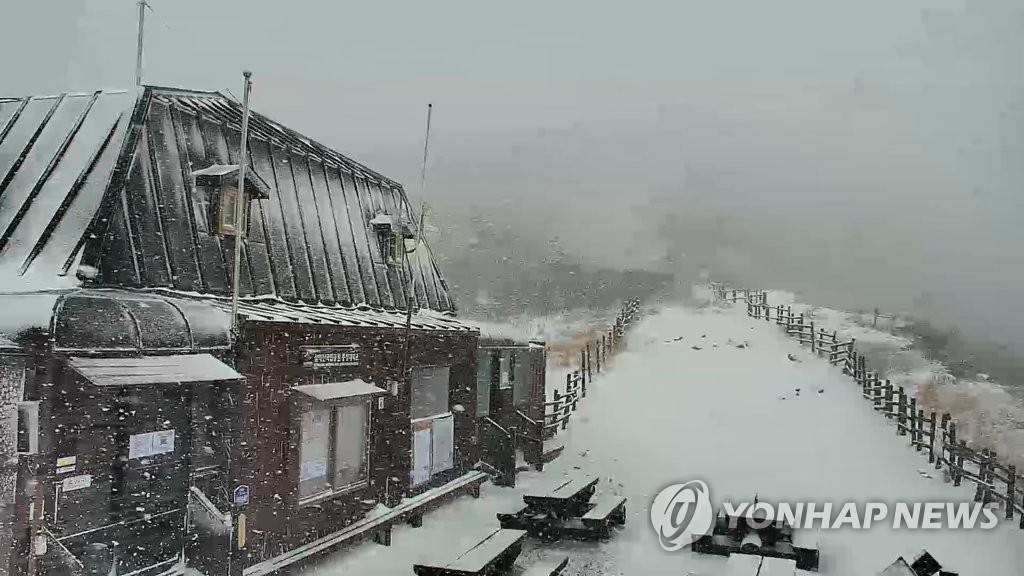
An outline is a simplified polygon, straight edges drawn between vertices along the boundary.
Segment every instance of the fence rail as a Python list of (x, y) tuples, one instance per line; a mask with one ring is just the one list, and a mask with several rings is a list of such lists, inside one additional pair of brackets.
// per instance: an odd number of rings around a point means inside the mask
[[(572, 415), (578, 408), (580, 401), (587, 396), (587, 385), (594, 381), (594, 376), (607, 369), (609, 360), (619, 350), (626, 331), (639, 320), (640, 302), (637, 298), (626, 301), (616, 317), (614, 324), (597, 338), (584, 344), (579, 353), (578, 366), (566, 375), (565, 390), (561, 391), (555, 389), (550, 391), (550, 399), (543, 402), (543, 418), (538, 420), (529, 418), (526, 414), (519, 412), (528, 433), (519, 437), (521, 442), (535, 444), (530, 451), (536, 454), (546, 454), (543, 447), (544, 441), (552, 439), (561, 431), (567, 428)], [(542, 456), (539, 462), (532, 463), (540, 470), (550, 458), (546, 456)]]
[[(957, 421), (948, 413), (925, 412), (918, 404), (917, 398), (868, 367), (865, 356), (857, 351), (855, 339), (841, 341), (836, 331), (827, 332), (803, 314), (795, 314), (790, 306), (769, 306), (765, 291), (731, 289), (720, 283), (712, 283), (711, 288), (714, 301), (732, 303), (745, 302), (748, 316), (758, 320), (773, 321), (785, 330), (786, 334), (806, 345), (819, 357), (826, 357), (831, 364), (838, 366), (860, 387), (862, 397), (871, 403), (874, 410), (893, 422), (898, 436), (909, 437), (909, 444), (917, 451), (927, 454), (929, 463), (937, 470), (947, 467), (946, 480), (959, 487), (965, 478), (976, 485), (974, 500), (983, 504), (997, 502), (1004, 508), (1006, 519), (1013, 519), (1015, 513), (1020, 516), (1019, 527), (1024, 530), (1024, 477), (1018, 475), (1015, 465), (1001, 463), (995, 451), (968, 446), (965, 441), (957, 437)], [(885, 316), (876, 312), (876, 318)]]

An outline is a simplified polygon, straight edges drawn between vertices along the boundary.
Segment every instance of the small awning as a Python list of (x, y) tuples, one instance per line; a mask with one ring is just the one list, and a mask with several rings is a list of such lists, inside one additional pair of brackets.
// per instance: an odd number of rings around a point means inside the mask
[(209, 354), (190, 354), (186, 355), (146, 356), (111, 358), (96, 358), (74, 357), (69, 358), (68, 363), (74, 370), (97, 386), (122, 386), (236, 380), (244, 378), (238, 372)]
[(293, 390), (320, 401), (328, 401), (352, 397), (384, 394), (388, 392), (360, 379), (356, 379), (351, 381), (294, 386)]

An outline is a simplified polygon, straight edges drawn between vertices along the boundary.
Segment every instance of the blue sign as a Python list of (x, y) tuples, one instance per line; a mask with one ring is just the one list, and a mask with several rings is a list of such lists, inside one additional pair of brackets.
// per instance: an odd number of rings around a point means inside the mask
[(245, 485), (240, 485), (235, 488), (233, 496), (233, 500), (235, 505), (243, 506), (249, 504), (249, 487)]

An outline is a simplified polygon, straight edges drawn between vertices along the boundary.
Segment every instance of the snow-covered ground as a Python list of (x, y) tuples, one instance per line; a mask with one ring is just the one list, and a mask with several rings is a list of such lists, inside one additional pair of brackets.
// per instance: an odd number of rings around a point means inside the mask
[[(851, 380), (783, 335), (775, 324), (748, 319), (742, 309), (708, 309), (666, 308), (645, 319), (628, 336), (627, 348), (617, 357), (614, 368), (595, 381), (563, 437), (567, 452), (544, 471), (523, 473), (515, 490), (486, 485), (481, 499), (463, 498), (425, 517), (423, 527), (397, 529), (390, 549), (369, 543), (341, 553), (309, 570), (318, 574), (357, 574), (364, 576), (411, 574), (414, 561), (466, 548), (483, 531), (497, 527), (496, 512), (517, 509), (523, 493), (562, 474), (581, 471), (602, 476), (599, 488), (629, 497), (627, 525), (608, 542), (599, 544), (565, 543), (528, 549), (520, 559), (524, 563), (539, 555), (562, 553), (572, 557), (568, 574), (609, 575), (714, 575), (724, 573), (725, 559), (685, 551), (664, 553), (649, 522), (649, 507), (656, 493), (668, 484), (696, 478), (708, 482), (714, 502), (752, 499), (829, 502), (970, 501), (974, 489), (968, 485), (957, 488), (943, 482), (922, 457), (861, 399)], [(821, 532), (821, 575), (873, 576), (897, 557), (926, 548), (961, 575), (1018, 576), (1024, 563), (1024, 532), (1009, 522), (989, 531), (895, 530), (878, 523), (870, 529)], [(787, 354), (794, 354), (801, 362), (787, 360)]]
[(902, 319), (880, 321), (877, 329), (871, 326), (871, 314), (861, 314), (814, 306), (799, 302), (792, 293), (772, 289), (766, 296), (770, 305), (790, 305), (795, 313), (802, 313), (818, 327), (839, 332), (841, 340), (856, 339), (857, 350), (866, 356), (869, 369), (878, 371), (882, 377), (890, 379), (895, 386), (902, 386), (915, 394), (922, 408), (940, 413), (949, 412), (957, 422), (959, 436), (975, 447), (996, 450), (1002, 460), (1024, 470), (1024, 404), (1019, 393), (990, 380), (984, 373), (971, 378), (957, 378), (941, 363), (928, 359), (910, 338), (889, 332), (894, 328), (901, 328)]

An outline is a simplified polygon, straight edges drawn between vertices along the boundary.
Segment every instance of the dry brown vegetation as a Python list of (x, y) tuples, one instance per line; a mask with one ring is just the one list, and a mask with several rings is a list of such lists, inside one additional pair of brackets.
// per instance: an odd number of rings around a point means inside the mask
[(610, 329), (609, 325), (601, 324), (585, 327), (573, 333), (567, 338), (547, 342), (548, 358), (549, 365), (556, 367), (578, 367), (580, 362), (580, 351), (584, 349), (588, 343), (592, 345), (591, 353), (596, 354), (593, 344), (601, 340), (602, 335), (607, 336)]

